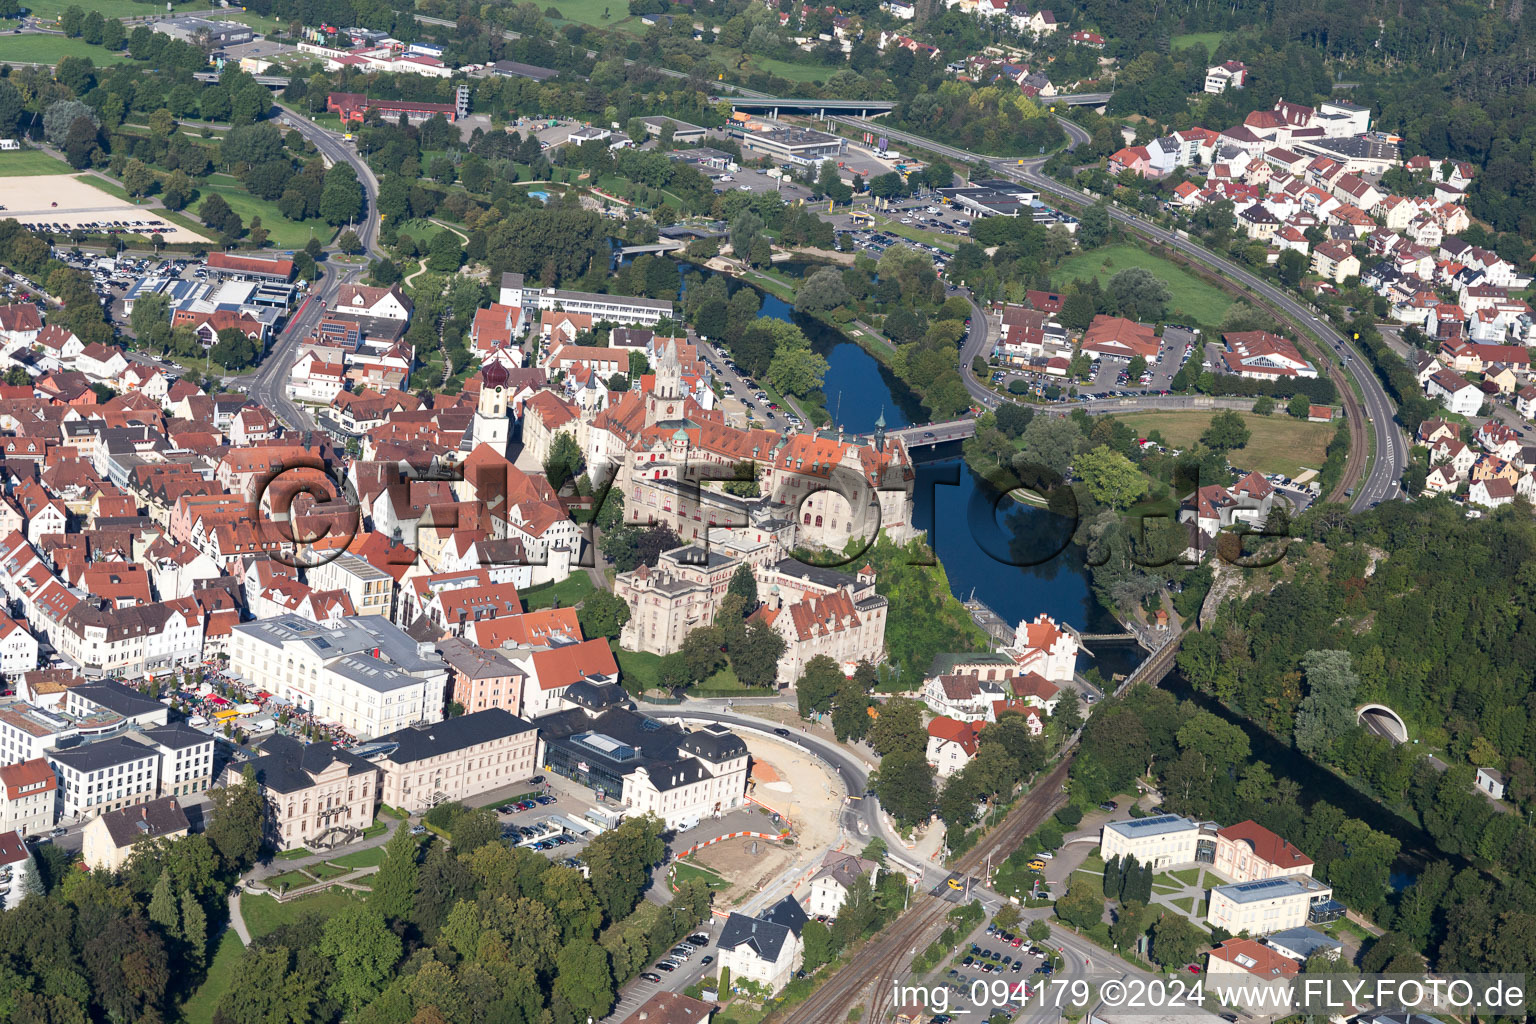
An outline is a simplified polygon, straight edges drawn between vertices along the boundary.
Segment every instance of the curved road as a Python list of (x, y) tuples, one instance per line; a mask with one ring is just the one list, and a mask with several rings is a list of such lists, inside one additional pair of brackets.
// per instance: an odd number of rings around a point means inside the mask
[[(341, 264), (326, 264), (323, 275), (281, 333), (274, 340), (262, 363), (252, 376), (239, 379), (248, 383), (248, 393), (253, 400), (270, 409), (293, 431), (307, 431), (316, 428), (310, 413), (287, 397), (285, 388), (295, 349), (302, 340), (309, 337), (326, 309), (332, 307), (342, 285), (355, 281), (366, 268)], [(336, 135), (310, 121), (306, 115), (278, 104), (285, 122), (300, 132), (331, 163), (344, 162), (352, 166), (365, 193), (366, 208), (362, 219), (354, 228), (370, 257), (377, 258), (383, 255), (377, 244), (380, 223), (377, 210), (378, 180), (354, 147)]]
[[(1309, 306), (1232, 261), (1170, 231), (1110, 205), (1110, 218), (1145, 238), (1178, 251), (1279, 308), (1316, 339), (1320, 345), (1369, 366), (1358, 349), (1313, 312)], [(1400, 480), (1406, 463), (1408, 446), (1395, 421), (1395, 408), (1374, 373), (1366, 369), (1352, 375), (1359, 386), (1374, 437), (1374, 456), (1368, 472), (1353, 497), (1352, 510), (1359, 511), (1400, 495)], [(1020, 164), (956, 148), (858, 118), (836, 117), (837, 122), (878, 133), (966, 163), (983, 163), (1002, 175), (1016, 178), (1044, 192), (1085, 206), (1096, 201), (1080, 190), (1062, 184), (1040, 173), (1044, 160), (1036, 159)], [(966, 377), (979, 322), (973, 314), (972, 336), (967, 340), (962, 359), (962, 377)], [(1065, 128), (1075, 145), (1087, 134), (1077, 125)], [(1063, 125), (1071, 123), (1058, 116)]]

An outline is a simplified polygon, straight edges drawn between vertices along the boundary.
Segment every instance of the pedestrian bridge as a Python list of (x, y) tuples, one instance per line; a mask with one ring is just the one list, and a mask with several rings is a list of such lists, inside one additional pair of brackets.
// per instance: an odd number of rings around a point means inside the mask
[(1393, 709), (1381, 704), (1367, 704), (1357, 708), (1357, 722), (1371, 732), (1388, 738), (1399, 744), (1408, 741), (1408, 732), (1405, 721)]

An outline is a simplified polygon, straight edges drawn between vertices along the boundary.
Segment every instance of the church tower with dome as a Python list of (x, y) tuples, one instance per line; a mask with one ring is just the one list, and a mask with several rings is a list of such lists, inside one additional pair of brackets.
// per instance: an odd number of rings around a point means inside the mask
[(476, 444), (486, 444), (499, 454), (506, 457), (509, 447), (511, 423), (509, 415), (507, 385), (509, 377), (506, 367), (499, 362), (494, 361), (486, 364), (481, 371), (482, 381), (473, 422), (473, 437)]

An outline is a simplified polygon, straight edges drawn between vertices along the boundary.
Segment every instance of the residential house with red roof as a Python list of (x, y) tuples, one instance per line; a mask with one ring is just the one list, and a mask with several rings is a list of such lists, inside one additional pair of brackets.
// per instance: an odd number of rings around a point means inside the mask
[(939, 778), (943, 779), (955, 774), (964, 768), (975, 755), (978, 748), (980, 732), (986, 723), (979, 721), (962, 721), (942, 716), (931, 719), (927, 726), (928, 737), (926, 753), (928, 763), (934, 767)]

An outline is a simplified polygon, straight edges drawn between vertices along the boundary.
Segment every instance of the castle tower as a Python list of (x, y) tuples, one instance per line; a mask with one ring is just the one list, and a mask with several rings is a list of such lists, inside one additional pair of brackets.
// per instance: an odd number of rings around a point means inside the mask
[(473, 423), (473, 436), (476, 444), (485, 443), (499, 454), (505, 456), (509, 448), (511, 422), (509, 417), (507, 389), (508, 371), (500, 362), (490, 362), (482, 368), (482, 382)]
[(885, 444), (886, 421), (883, 415), (883, 406), (875, 424), (874, 441), (874, 446), (877, 451), (884, 452)]
[(660, 356), (655, 372), (655, 393), (658, 398), (675, 400), (682, 396), (682, 370), (675, 340), (669, 339)]

